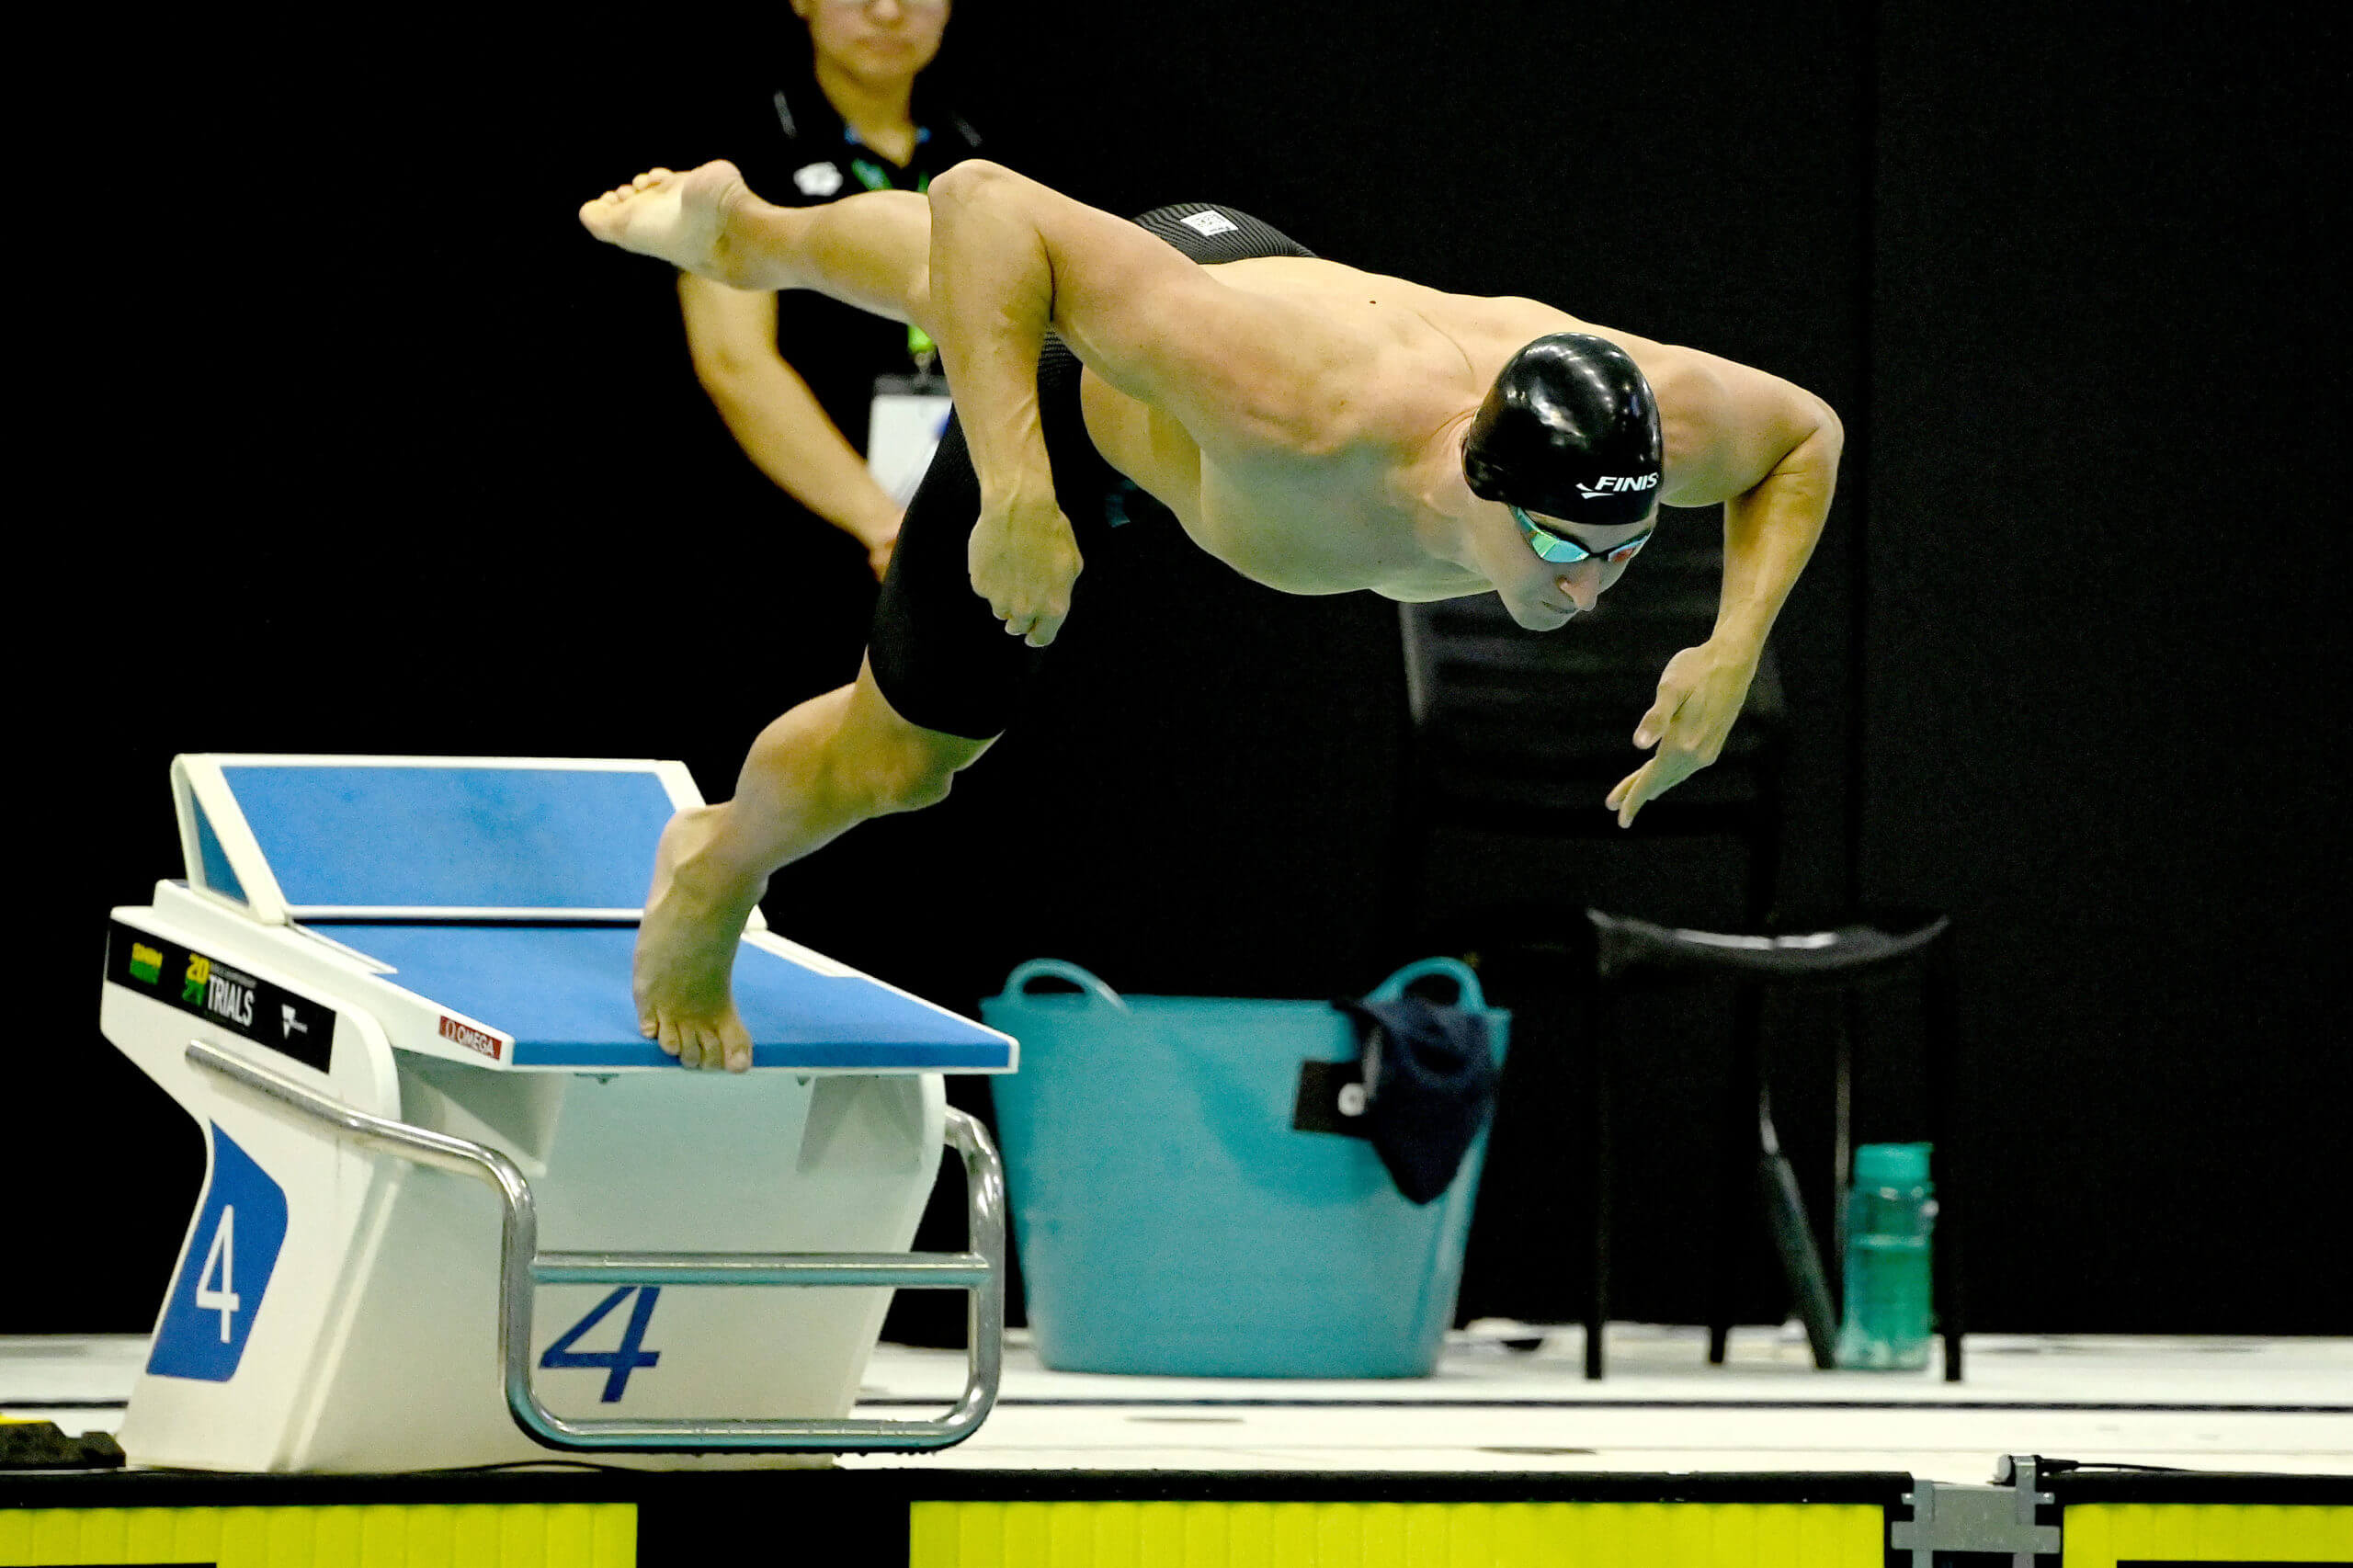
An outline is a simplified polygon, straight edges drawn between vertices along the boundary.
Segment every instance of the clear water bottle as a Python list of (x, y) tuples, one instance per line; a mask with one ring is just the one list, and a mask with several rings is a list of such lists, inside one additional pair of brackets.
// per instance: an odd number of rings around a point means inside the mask
[(1844, 1369), (1916, 1369), (1927, 1367), (1932, 1340), (1931, 1235), (1938, 1208), (1928, 1173), (1929, 1144), (1924, 1143), (1869, 1144), (1857, 1149), (1853, 1187), (1847, 1196), (1844, 1320), (1836, 1346), (1836, 1363)]

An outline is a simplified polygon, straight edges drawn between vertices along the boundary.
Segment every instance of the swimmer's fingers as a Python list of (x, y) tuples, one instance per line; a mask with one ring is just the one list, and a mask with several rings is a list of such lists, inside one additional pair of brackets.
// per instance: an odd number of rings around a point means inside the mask
[(1058, 591), (1022, 592), (1017, 589), (992, 595), (984, 591), (977, 573), (973, 585), (989, 602), (992, 614), (1000, 621), (1007, 634), (1023, 638), (1030, 646), (1042, 648), (1053, 642), (1068, 615), (1071, 597), (1067, 580)]
[(1646, 795), (1640, 793), (1652, 765), (1646, 763), (1643, 767), (1619, 782), (1606, 797), (1605, 804), (1607, 808), (1619, 813), (1619, 825), (1622, 828), (1630, 825)]
[(1063, 618), (1001, 618), (1007, 635), (1022, 638), (1030, 647), (1042, 648), (1049, 645), (1058, 633)]
[(1637, 747), (1656, 747), (1653, 758), (1612, 790), (1605, 803), (1620, 813), (1620, 826), (1630, 825), (1643, 805), (1717, 760), (1742, 710), (1756, 667), (1756, 656), (1710, 643), (1678, 652), (1663, 672), (1654, 703), (1639, 722), (1633, 739)]
[(1067, 617), (1066, 605), (1062, 609), (1040, 615), (1006, 619), (1006, 630), (1009, 635), (1020, 636), (1030, 647), (1043, 648), (1053, 642)]
[(1059, 508), (1048, 503), (985, 509), (977, 520), (968, 544), (968, 562), (972, 586), (1010, 635), (1020, 636), (1033, 647), (1044, 647), (1053, 642), (1069, 612), (1074, 585), (1083, 566), (1073, 528)]
[(1638, 748), (1648, 749), (1660, 744), (1695, 697), (1708, 685), (1713, 662), (1707, 645), (1678, 651), (1662, 672), (1654, 702), (1639, 722), (1632, 741)]
[(1633, 737), (1633, 744), (1639, 749), (1648, 749), (1657, 744), (1688, 694), (1688, 688), (1663, 678), (1659, 693), (1654, 703), (1638, 722)]
[(1621, 781), (1610, 791), (1604, 803), (1618, 813), (1620, 827), (1630, 827), (1642, 807), (1697, 771), (1703, 764), (1689, 754), (1672, 752), (1655, 757)]

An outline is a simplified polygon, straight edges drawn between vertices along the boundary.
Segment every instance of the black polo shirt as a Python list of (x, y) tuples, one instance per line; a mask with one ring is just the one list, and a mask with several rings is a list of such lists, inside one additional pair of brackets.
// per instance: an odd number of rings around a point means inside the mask
[[(743, 94), (721, 153), (737, 164), (755, 194), (779, 206), (813, 206), (868, 189), (923, 190), (932, 176), (979, 150), (982, 138), (962, 118), (918, 89), (915, 106), (918, 140), (909, 162), (902, 166), (864, 143), (843, 121), (808, 74), (801, 73), (764, 91)], [(802, 290), (779, 295), (779, 344), (784, 358), (803, 377), (834, 423), (855, 448), (865, 450), (871, 394), (878, 378), (936, 371), (936, 355), (919, 333)]]

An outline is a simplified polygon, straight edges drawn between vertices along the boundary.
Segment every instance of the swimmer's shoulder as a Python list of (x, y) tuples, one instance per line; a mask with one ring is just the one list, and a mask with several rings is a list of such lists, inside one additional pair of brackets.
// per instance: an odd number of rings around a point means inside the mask
[(1208, 264), (1203, 270), (1231, 285), (1264, 291), (1324, 294), (1364, 301), (1408, 301), (1425, 311), (1444, 301), (1458, 305), (1503, 304), (1551, 311), (1534, 301), (1498, 301), (1449, 293), (1413, 280), (1364, 268), (1328, 258), (1276, 256)]
[(1420, 288), (1415, 301), (1427, 321), (1454, 338), (1483, 383), (1491, 380), (1511, 358), (1538, 338), (1561, 332), (1592, 334), (1617, 344), (1648, 369), (1648, 359), (1660, 357), (1664, 347), (1635, 335), (1584, 320), (1543, 301), (1515, 295), (1470, 295)]

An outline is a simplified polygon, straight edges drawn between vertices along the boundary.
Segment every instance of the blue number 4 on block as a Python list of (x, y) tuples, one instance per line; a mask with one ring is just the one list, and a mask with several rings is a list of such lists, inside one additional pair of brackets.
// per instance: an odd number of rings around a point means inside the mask
[[(652, 1368), (658, 1363), (660, 1352), (641, 1349), (662, 1288), (624, 1286), (614, 1290), (544, 1351), (539, 1364), (541, 1369), (600, 1368), (608, 1373), (600, 1403), (612, 1403), (621, 1401), (631, 1372), (641, 1368)], [(619, 1346), (613, 1351), (578, 1352), (570, 1348), (614, 1310), (633, 1290), (639, 1294)]]

